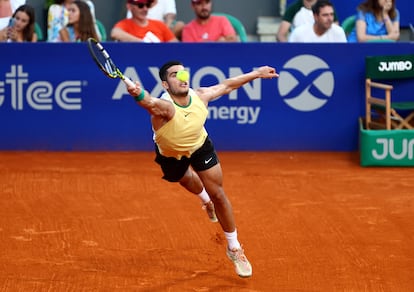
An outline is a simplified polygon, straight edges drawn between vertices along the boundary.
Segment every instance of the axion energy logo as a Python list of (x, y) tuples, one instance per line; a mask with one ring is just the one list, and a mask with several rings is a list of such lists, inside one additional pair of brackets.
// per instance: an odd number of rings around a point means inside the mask
[(334, 76), (327, 63), (315, 56), (311, 55), (301, 55), (291, 59), (285, 63), (279, 74), (278, 83), (279, 92), (285, 103), (295, 110), (307, 112), (316, 110), (324, 106), (332, 95), (334, 90)]

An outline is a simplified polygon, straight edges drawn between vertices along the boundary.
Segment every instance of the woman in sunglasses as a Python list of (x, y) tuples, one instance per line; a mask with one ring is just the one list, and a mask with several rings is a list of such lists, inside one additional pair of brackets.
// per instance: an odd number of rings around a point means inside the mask
[(145, 42), (149, 43), (170, 42), (176, 42), (177, 40), (171, 30), (161, 21), (150, 19), (148, 17), (148, 10), (157, 3), (152, 0), (127, 0), (127, 9), (131, 11), (132, 17), (130, 18), (124, 19), (115, 24), (111, 32), (111, 38), (114, 40), (128, 42)]

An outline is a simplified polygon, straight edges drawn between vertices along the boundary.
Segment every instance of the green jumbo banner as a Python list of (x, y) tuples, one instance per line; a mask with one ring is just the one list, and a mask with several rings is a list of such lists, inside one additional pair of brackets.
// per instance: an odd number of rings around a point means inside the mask
[(414, 130), (368, 130), (364, 129), (362, 119), (360, 121), (360, 131), (359, 135), (360, 141), (360, 164), (363, 166), (414, 166)]
[(409, 55), (382, 56), (370, 56), (366, 58), (366, 76), (373, 79), (389, 79), (414, 78), (414, 53)]

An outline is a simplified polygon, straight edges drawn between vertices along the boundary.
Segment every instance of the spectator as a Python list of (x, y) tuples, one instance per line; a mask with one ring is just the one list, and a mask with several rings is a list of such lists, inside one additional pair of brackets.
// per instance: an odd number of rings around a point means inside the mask
[(91, 10), (89, 6), (85, 1), (80, 0), (76, 0), (68, 6), (68, 24), (63, 28), (59, 31), (61, 42), (70, 42), (85, 41), (91, 37), (99, 40), (95, 27), (94, 21)]
[(0, 30), (7, 27), (9, 23), (9, 21), (16, 9), (22, 5), (24, 5), (26, 1), (24, 0), (0, 0)]
[[(60, 38), (60, 30), (68, 24), (68, 6), (75, 0), (54, 0), (55, 3), (50, 6), (48, 10), (48, 21), (47, 42), (58, 42), (62, 41)], [(93, 18), (95, 23), (94, 4), (91, 0), (84, 0), (90, 8)], [(99, 40), (101, 37), (98, 30), (96, 24), (95, 25), (95, 29), (97, 33)]]
[(15, 10), (12, 16), (12, 25), (1, 30), (0, 33), (1, 38), (3, 41), (18, 42), (37, 42), (37, 36), (34, 31), (35, 23), (35, 11), (33, 7), (29, 5), (25, 4)]
[[(181, 39), (182, 30), (184, 26), (184, 21), (177, 21), (176, 18), (177, 13), (176, 8), (176, 4), (175, 0), (155, 0), (154, 5), (149, 10), (148, 14), (148, 18), (158, 20), (164, 22), (172, 31), (175, 35), (177, 39)], [(132, 15), (129, 10), (126, 17), (131, 19)]]
[(132, 13), (132, 18), (126, 18), (116, 23), (111, 32), (112, 39), (120, 41), (157, 43), (160, 42), (176, 42), (177, 40), (172, 31), (161, 21), (148, 18), (148, 10), (156, 3), (152, 0), (127, 0), (127, 9)]
[(234, 42), (238, 41), (236, 33), (231, 24), (225, 16), (217, 16), (211, 15), (212, 9), (212, 0), (191, 0), (193, 9), (196, 16), (191, 22), (185, 25), (182, 34), (182, 42)]
[(102, 41), (102, 36), (98, 26), (96, 22), (95, 9), (95, 8), (94, 4), (92, 0), (82, 0), (85, 1), (87, 3), (90, 9), (92, 16), (95, 28), (96, 33), (98, 38), (96, 38)]
[(55, 0), (53, 4), (49, 7), (48, 12), (48, 19), (47, 42), (57, 42), (61, 41), (60, 38), (59, 32), (62, 28), (66, 26), (68, 22), (68, 12), (67, 8), (74, 0)]
[(297, 0), (288, 6), (284, 14), (277, 33), (277, 40), (280, 42), (288, 42), (288, 37), (289, 31), (292, 31), (296, 27), (306, 24), (313, 24), (314, 20), (312, 10), (311, 11), (312, 5), (316, 3), (316, 0)]
[[(295, 28), (300, 26), (304, 24), (314, 24), (314, 18), (312, 10), (312, 6), (316, 3), (317, 0), (297, 0), (291, 4), (287, 7), (279, 27), (276, 37), (279, 42), (287, 42), (288, 38), (289, 32), (293, 31)], [(338, 23), (336, 12), (334, 16), (334, 22)]]
[(305, 24), (298, 27), (292, 31), (289, 38), (289, 42), (299, 42), (303, 43), (320, 42), (347, 42), (345, 33), (343, 29), (338, 25), (334, 23), (334, 8), (332, 3), (328, 0), (318, 0), (312, 7), (313, 14), (314, 18), (314, 24)]
[(348, 37), (348, 42), (361, 42), (381, 40), (390, 40), (395, 41), (399, 39), (400, 35), (399, 23), (400, 19), (400, 15), (395, 5), (395, 0), (366, 0), (358, 6), (357, 10), (358, 10), (356, 17), (356, 24), (354, 29)]

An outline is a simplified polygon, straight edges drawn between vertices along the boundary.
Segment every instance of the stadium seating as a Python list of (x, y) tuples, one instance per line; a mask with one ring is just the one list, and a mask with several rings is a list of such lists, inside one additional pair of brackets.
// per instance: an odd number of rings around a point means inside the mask
[(217, 13), (213, 13), (213, 15), (221, 16), (225, 16), (230, 22), (238, 35), (241, 42), (247, 42), (247, 34), (244, 26), (242, 22), (234, 16), (226, 13), (221, 13), (215, 12)]

